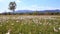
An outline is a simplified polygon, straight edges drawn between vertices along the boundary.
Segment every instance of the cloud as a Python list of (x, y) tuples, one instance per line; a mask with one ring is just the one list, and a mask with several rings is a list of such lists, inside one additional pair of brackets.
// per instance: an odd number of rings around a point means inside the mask
[(21, 0), (8, 0), (10, 1), (21, 2)]
[(0, 0), (0, 2), (3, 2), (5, 0)]
[(29, 6), (31, 7), (27, 7), (27, 9), (34, 10), (51, 10), (60, 9), (60, 8), (52, 7), (48, 6), (44, 6), (34, 5)]
[(35, 5), (32, 5), (28, 6), (23, 6), (17, 7), (16, 11), (17, 10), (51, 10), (60, 9), (60, 8), (53, 7), (47, 6), (43, 6)]
[(16, 2), (20, 3), (22, 1), (20, 0), (16, 0)]

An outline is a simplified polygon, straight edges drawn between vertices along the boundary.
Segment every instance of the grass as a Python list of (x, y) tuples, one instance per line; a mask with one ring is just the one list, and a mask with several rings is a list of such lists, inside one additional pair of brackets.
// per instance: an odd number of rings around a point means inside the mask
[(50, 16), (49, 17), (47, 16), (3, 16), (5, 17), (1, 16), (0, 17), (0, 34), (5, 34), (9, 32), (11, 33), (9, 34), (60, 34), (60, 16), (55, 16), (57, 17), (53, 16), (54, 17)]

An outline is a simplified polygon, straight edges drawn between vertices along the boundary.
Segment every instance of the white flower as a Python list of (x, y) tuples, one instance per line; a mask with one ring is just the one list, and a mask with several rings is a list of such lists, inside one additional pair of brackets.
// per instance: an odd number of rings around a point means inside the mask
[(20, 22), (18, 20), (15, 22)]
[(10, 32), (5, 33), (8, 34), (10, 34)]
[(60, 26), (59, 29), (60, 31)]
[(54, 27), (54, 31), (57, 32), (59, 31)]
[(51, 25), (51, 23), (48, 24)]
[(7, 30), (9, 31), (5, 34), (10, 34), (10, 30)]
[(41, 25), (43, 23), (38, 23)]

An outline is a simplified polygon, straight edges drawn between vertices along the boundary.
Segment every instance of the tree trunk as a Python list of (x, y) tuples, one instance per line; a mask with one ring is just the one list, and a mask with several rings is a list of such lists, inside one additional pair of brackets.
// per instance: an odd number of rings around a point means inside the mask
[(15, 10), (13, 10), (13, 14), (15, 14)]

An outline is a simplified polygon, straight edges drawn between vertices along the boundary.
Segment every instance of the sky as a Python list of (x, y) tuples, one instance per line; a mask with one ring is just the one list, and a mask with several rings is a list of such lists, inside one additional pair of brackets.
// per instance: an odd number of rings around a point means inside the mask
[(51, 10), (60, 9), (60, 0), (0, 0), (0, 13), (3, 12), (7, 12), (11, 10), (7, 9), (10, 7), (8, 6), (10, 2), (11, 2), (15, 1), (17, 5), (16, 10)]

